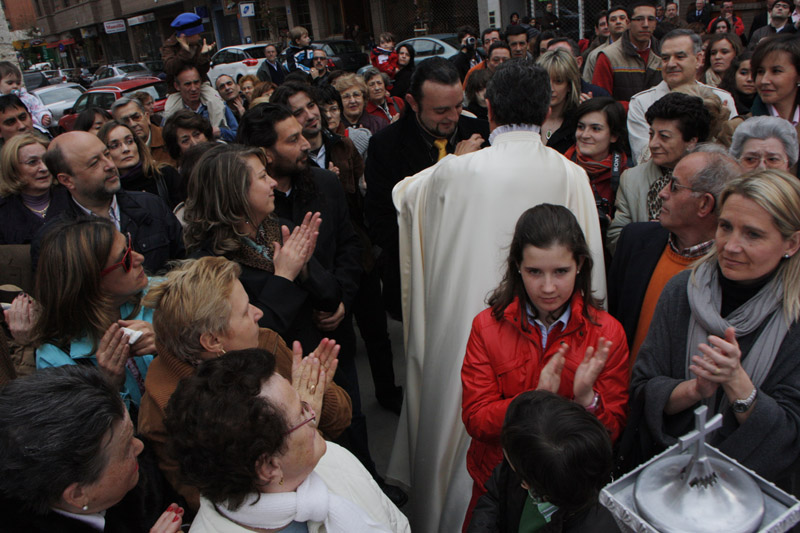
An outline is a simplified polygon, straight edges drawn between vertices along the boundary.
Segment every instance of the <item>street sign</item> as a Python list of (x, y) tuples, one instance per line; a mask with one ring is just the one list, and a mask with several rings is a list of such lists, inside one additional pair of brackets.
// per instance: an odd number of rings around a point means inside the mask
[(255, 17), (255, 10), (254, 3), (250, 2), (239, 3), (239, 11), (241, 17)]
[(107, 34), (117, 33), (126, 31), (125, 21), (121, 19), (116, 19), (118, 20), (113, 20), (104, 22), (104, 29)]

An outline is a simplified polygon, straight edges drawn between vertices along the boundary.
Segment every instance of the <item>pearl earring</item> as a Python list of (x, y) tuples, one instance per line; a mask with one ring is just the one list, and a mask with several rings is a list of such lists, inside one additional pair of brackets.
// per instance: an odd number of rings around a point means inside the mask
[(84, 504), (82, 507), (83, 512), (84, 511), (88, 511), (89, 508), (88, 504)]
[(787, 253), (783, 255), (784, 259), (789, 259), (791, 257), (790, 254)]

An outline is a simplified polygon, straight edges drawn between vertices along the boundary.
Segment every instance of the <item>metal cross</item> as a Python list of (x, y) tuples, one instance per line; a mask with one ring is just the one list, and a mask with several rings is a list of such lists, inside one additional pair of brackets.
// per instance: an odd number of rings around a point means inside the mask
[(708, 407), (703, 405), (695, 409), (695, 429), (687, 434), (679, 438), (681, 452), (685, 450), (690, 446), (694, 446), (693, 455), (695, 462), (705, 455), (705, 449), (704, 444), (706, 439), (706, 435), (722, 426), (722, 414), (716, 414), (710, 421), (706, 422)]

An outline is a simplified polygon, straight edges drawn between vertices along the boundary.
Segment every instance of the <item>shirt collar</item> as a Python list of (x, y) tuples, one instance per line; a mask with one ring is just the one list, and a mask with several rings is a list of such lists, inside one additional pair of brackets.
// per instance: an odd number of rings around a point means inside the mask
[[(795, 128), (800, 122), (800, 106), (795, 106), (795, 107), (792, 119), (790, 121)], [(781, 118), (778, 112), (775, 107), (771, 104), (767, 104), (767, 107), (771, 115), (775, 117)]]
[(495, 138), (500, 134), (516, 131), (521, 131), (532, 132), (538, 134), (541, 132), (540, 126), (531, 124), (510, 124), (506, 125), (502, 125), (495, 128), (490, 134), (488, 141), (491, 146)]
[(105, 511), (91, 514), (80, 514), (68, 512), (60, 509), (52, 508), (52, 511), (56, 513), (86, 524), (97, 531), (102, 532), (105, 530)]
[(567, 305), (565, 310), (560, 317), (553, 322), (549, 327), (545, 326), (543, 322), (536, 318), (530, 303), (526, 305), (526, 310), (529, 320), (534, 323), (542, 329), (543, 333), (548, 333), (553, 330), (554, 326), (559, 323), (562, 324), (562, 330), (567, 327), (571, 314), (571, 305)]
[(710, 250), (714, 243), (714, 239), (709, 240), (686, 248), (680, 249), (678, 248), (675, 235), (670, 232), (668, 241), (669, 245), (673, 252), (683, 257), (690, 258), (696, 258), (705, 255)]
[[(117, 230), (120, 230), (120, 211), (119, 206), (117, 200), (116, 194), (114, 194), (109, 208), (108, 214), (111, 220), (116, 226)], [(73, 195), (72, 199), (75, 203), (82, 211), (88, 215), (95, 216), (99, 216), (89, 209), (85, 207), (77, 201)]]

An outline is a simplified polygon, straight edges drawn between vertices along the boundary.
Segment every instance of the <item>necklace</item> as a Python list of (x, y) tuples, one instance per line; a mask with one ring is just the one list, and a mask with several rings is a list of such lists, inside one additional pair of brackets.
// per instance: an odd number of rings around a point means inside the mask
[(36, 209), (28, 205), (26, 205), (27, 208), (41, 217), (44, 218), (49, 207), (49, 201), (48, 204), (42, 209)]

